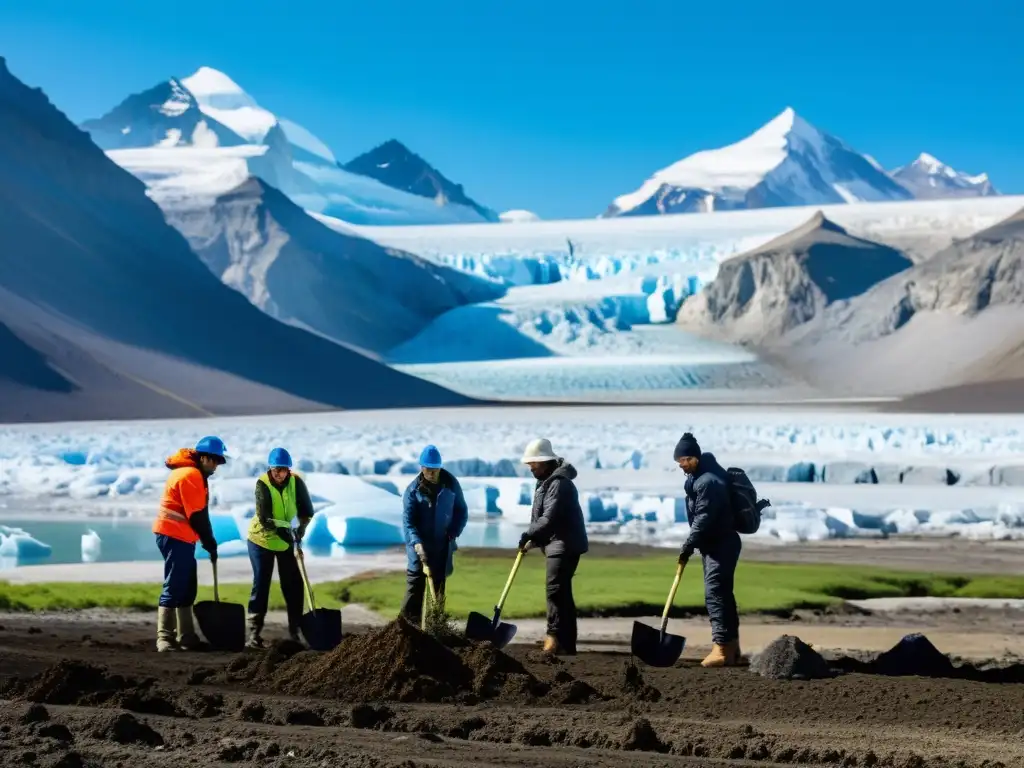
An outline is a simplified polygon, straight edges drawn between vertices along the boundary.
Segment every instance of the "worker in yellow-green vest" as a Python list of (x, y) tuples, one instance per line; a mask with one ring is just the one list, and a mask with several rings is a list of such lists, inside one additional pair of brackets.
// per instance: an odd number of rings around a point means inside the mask
[[(303, 586), (294, 546), (301, 540), (314, 513), (312, 502), (304, 480), (291, 471), (292, 459), (287, 449), (277, 447), (270, 452), (268, 460), (269, 470), (257, 479), (255, 491), (256, 511), (249, 526), (247, 547), (253, 570), (253, 585), (248, 606), (248, 648), (263, 648), (262, 632), (266, 615), (275, 561), (279, 567), (279, 580), (287, 611), (289, 638), (300, 642), (299, 628), (303, 612)], [(298, 527), (293, 530), (293, 522), (298, 518)]]

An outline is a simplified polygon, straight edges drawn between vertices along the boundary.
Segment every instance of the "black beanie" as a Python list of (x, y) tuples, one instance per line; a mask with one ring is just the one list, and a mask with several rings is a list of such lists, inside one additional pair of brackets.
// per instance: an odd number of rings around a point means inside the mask
[(685, 457), (701, 458), (701, 449), (696, 439), (691, 432), (685, 432), (676, 445), (673, 458), (677, 461)]

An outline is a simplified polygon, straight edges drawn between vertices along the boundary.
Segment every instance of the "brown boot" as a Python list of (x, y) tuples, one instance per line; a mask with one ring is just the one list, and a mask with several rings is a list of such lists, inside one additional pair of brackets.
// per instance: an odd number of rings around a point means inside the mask
[(546, 654), (551, 655), (557, 655), (560, 651), (557, 640), (554, 636), (548, 635), (545, 638), (542, 651)]
[(727, 666), (730, 660), (728, 656), (727, 646), (714, 643), (711, 652), (701, 661), (701, 666), (707, 668), (714, 668)]

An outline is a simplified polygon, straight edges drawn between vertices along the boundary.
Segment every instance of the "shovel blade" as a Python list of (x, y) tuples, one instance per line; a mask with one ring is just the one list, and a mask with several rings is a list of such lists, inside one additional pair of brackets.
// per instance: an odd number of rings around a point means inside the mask
[(465, 634), (468, 639), (484, 642), (489, 642), (496, 648), (500, 650), (507, 646), (515, 636), (518, 628), (514, 625), (506, 622), (496, 621), (493, 617), (489, 617), (477, 612), (470, 612), (467, 622)]
[(342, 637), (342, 614), (340, 610), (334, 609), (318, 608), (314, 611), (310, 611), (303, 615), (300, 625), (301, 633), (311, 649), (317, 651), (330, 651), (340, 644)]
[(660, 628), (655, 628), (636, 620), (633, 625), (631, 641), (631, 651), (634, 656), (649, 666), (656, 667), (671, 667), (677, 662), (681, 655), (685, 645), (685, 637), (661, 632)]
[(193, 612), (200, 631), (214, 650), (227, 651), (242, 651), (245, 646), (246, 624), (245, 607), (240, 604), (214, 601), (195, 602)]

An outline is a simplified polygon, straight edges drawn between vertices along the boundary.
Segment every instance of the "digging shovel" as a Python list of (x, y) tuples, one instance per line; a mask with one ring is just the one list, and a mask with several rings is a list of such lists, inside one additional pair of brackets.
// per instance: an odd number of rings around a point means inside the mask
[(674, 579), (664, 608), (660, 630), (638, 621), (634, 621), (631, 642), (632, 654), (648, 665), (655, 667), (671, 667), (679, 659), (685, 645), (685, 636), (667, 634), (668, 616), (681, 580), (684, 567), (680, 562), (677, 567)]
[[(425, 577), (429, 594), (429, 599), (436, 607), (437, 603), (437, 593), (431, 570), (426, 561), (422, 561), (422, 567)], [(422, 602), (421, 621), (421, 630), (426, 631), (428, 610), (428, 596), (426, 593)]]
[(301, 617), (300, 629), (310, 648), (317, 651), (330, 651), (340, 644), (342, 637), (342, 610), (335, 609), (317, 608), (312, 589), (305, 567), (303, 552), (300, 545), (296, 542), (296, 557), (307, 598), (309, 602), (310, 610)]
[(199, 629), (214, 650), (229, 651), (242, 651), (245, 646), (245, 607), (238, 603), (220, 602), (217, 566), (216, 560), (211, 560), (213, 575), (214, 601), (199, 601), (194, 605), (193, 610)]
[(502, 649), (510, 643), (517, 631), (517, 627), (512, 624), (500, 621), (501, 612), (525, 553), (520, 549), (517, 554), (515, 561), (495, 608), (492, 618), (477, 612), (471, 612), (468, 617), (465, 634), (468, 639), (479, 641), (489, 641), (496, 649)]

